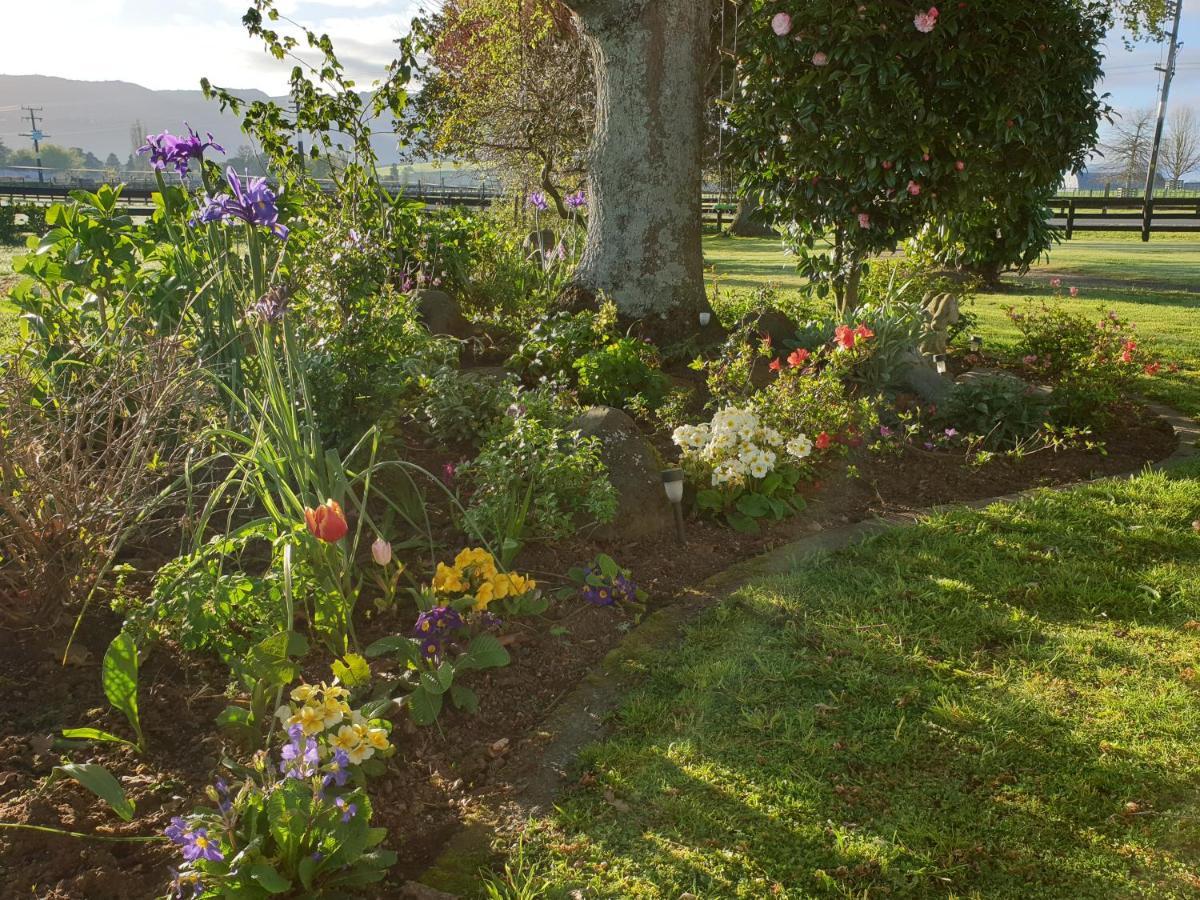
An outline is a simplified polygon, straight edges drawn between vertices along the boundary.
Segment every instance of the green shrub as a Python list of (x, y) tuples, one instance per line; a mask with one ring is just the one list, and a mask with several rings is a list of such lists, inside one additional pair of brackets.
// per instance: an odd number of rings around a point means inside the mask
[(1013, 377), (997, 376), (990, 378), (980, 378), (956, 385), (940, 410), (942, 420), (963, 433), (980, 437), (979, 448), (991, 451), (1013, 451), (1034, 438), (1052, 418), (1052, 408), (1049, 399)]
[(577, 374), (580, 399), (582, 403), (624, 407), (632, 401), (651, 406), (661, 402), (670, 385), (668, 379), (654, 367), (655, 355), (652, 346), (636, 338), (625, 337), (586, 353), (572, 364)]

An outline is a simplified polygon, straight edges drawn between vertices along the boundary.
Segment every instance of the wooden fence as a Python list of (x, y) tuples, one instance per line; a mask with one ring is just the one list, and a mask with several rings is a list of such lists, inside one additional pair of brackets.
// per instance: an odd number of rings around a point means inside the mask
[[(1142, 199), (1083, 195), (1061, 195), (1050, 202), (1051, 224), (1064, 230), (1068, 240), (1077, 232), (1113, 231), (1140, 232), (1145, 241), (1154, 233), (1200, 233), (1200, 196), (1168, 196), (1154, 200), (1150, 217), (1146, 217)], [(419, 182), (413, 183), (384, 184), (388, 189), (409, 199), (438, 207), (486, 207), (501, 196), (494, 188), (481, 182), (478, 188)], [(0, 205), (27, 204), (45, 205), (66, 200), (71, 190), (84, 187), (94, 189), (94, 185), (43, 184), (16, 181), (0, 184)], [(702, 196), (702, 219), (705, 226), (723, 230), (736, 218), (737, 198), (707, 191)], [(130, 215), (143, 216), (153, 213), (153, 185), (126, 185), (122, 195), (123, 206)]]

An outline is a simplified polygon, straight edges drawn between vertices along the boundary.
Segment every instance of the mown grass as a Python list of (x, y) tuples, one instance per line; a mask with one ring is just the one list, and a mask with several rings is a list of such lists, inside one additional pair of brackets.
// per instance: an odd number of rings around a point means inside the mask
[[(1027, 277), (1005, 277), (1003, 291), (981, 293), (970, 310), (980, 317), (979, 330), (989, 347), (1010, 350), (1019, 336), (1006, 316), (1006, 308), (1047, 301), (1090, 317), (1111, 309), (1136, 324), (1144, 342), (1160, 355), (1164, 363), (1180, 365), (1179, 373), (1164, 373), (1143, 383), (1144, 393), (1194, 415), (1200, 415), (1200, 267), (1200, 235), (1172, 235), (1143, 244), (1137, 236), (1118, 233), (1083, 234), (1055, 248), (1047, 263), (1035, 267)], [(782, 293), (781, 304), (790, 309), (811, 307), (799, 298), (803, 282), (793, 272), (789, 280), (779, 274), (791, 264), (777, 241), (766, 239), (737, 239), (710, 237), (705, 242), (706, 260), (722, 276), (720, 284), (745, 291), (774, 283)], [(1055, 273), (1064, 277), (1063, 290), (1056, 291), (1048, 284)], [(1065, 294), (1077, 277), (1080, 295), (1074, 299)]]
[(521, 853), (521, 885), (496, 884), (498, 895), (625, 898), (920, 897), (1027, 898), (1196, 897), (1200, 892), (1200, 635), (1200, 537), (1190, 525), (1200, 512), (1200, 466), (1184, 478), (1155, 474), (1089, 486), (1069, 494), (1046, 492), (1016, 505), (945, 514), (745, 589), (701, 618), (677, 649), (666, 650), (617, 714), (610, 739), (584, 752), (580, 783), (547, 818), (530, 824)]

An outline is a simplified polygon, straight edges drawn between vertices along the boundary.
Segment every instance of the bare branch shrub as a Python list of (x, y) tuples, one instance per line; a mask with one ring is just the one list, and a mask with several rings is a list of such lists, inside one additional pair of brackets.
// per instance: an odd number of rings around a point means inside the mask
[(136, 535), (146, 537), (153, 525), (163, 526), (163, 513), (178, 500), (191, 435), (198, 433), (207, 387), (176, 339), (158, 339), (129, 348), (106, 346), (74, 354), (69, 366), (58, 364), (48, 370), (16, 353), (0, 361), (0, 494), (0, 626), (52, 628), (64, 611), (73, 610), (103, 584), (125, 543)]

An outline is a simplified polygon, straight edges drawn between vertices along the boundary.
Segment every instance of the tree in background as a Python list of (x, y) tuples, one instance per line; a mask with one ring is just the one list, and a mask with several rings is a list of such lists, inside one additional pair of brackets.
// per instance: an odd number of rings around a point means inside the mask
[(986, 215), (989, 206), (1008, 215), (1058, 186), (1063, 172), (1078, 169), (1095, 143), (1098, 121), (1107, 110), (1094, 88), (1101, 74), (1100, 42), (1109, 19), (1100, 6), (1069, 0), (1017, 0), (1001, 4), (951, 4), (916, 14), (906, 5), (811, 0), (798, 10), (792, 2), (759, 0), (741, 41), (742, 92), (734, 110), (735, 147), (744, 173), (743, 183), (787, 229), (787, 242), (797, 255), (801, 271), (823, 290), (832, 289), (841, 310), (854, 309), (862, 266), (869, 256), (891, 250), (933, 220), (945, 229)]
[(521, 186), (535, 185), (553, 201), (561, 217), (569, 217), (564, 195), (582, 181), (595, 101), (591, 67), (572, 16), (560, 0), (448, 0), (439, 12), (428, 14), (413, 23), (430, 61), (422, 91), (415, 103), (422, 129), (417, 146), (429, 156), (449, 156), (482, 164)]
[(1178, 107), (1171, 114), (1167, 131), (1161, 148), (1160, 159), (1163, 174), (1167, 180), (1170, 187), (1178, 188), (1182, 187), (1185, 176), (1200, 169), (1200, 118), (1193, 107)]
[(1148, 170), (1150, 152), (1155, 128), (1156, 112), (1149, 108), (1140, 108), (1118, 116), (1114, 122), (1109, 137), (1098, 146), (1104, 161), (1102, 172), (1119, 181), (1126, 191), (1144, 186)]
[[(82, 152), (74, 148), (69, 149), (55, 144), (42, 144), (40, 150), (41, 165), (45, 169), (57, 172), (82, 167), (84, 160)], [(22, 149), (12, 153), (9, 164), (15, 166), (34, 167), (38, 165), (38, 155), (31, 149)]]
[(8, 165), (11, 154), (11, 150), (4, 144), (3, 140), (0, 140), (0, 166)]

